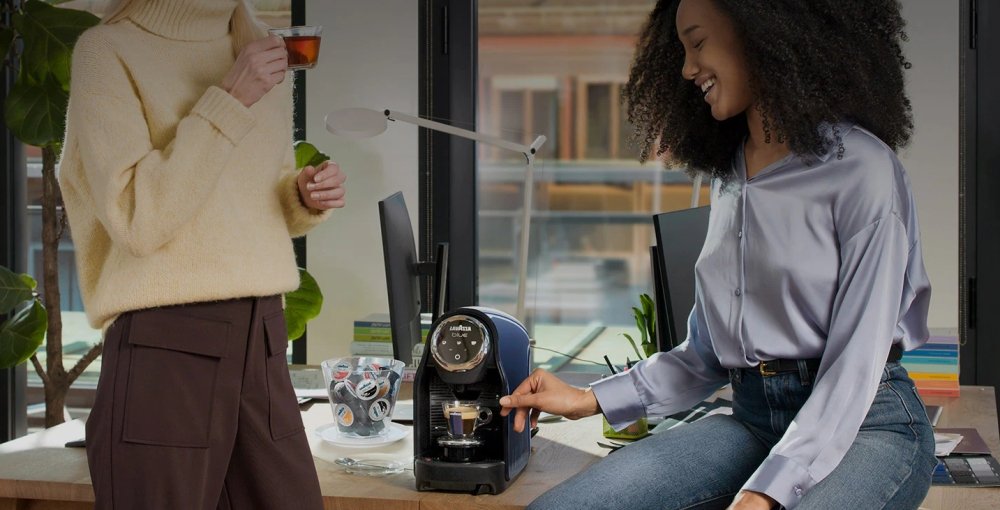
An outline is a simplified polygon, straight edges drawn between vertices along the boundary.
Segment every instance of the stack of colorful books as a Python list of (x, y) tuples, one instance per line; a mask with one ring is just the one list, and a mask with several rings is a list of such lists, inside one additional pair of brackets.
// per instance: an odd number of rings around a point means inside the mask
[(393, 356), (391, 330), (389, 314), (383, 313), (373, 313), (354, 321), (353, 340), (351, 346), (351, 355)]
[(915, 382), (920, 396), (959, 396), (959, 345), (958, 336), (931, 336), (927, 343), (921, 347), (911, 351), (905, 352), (901, 361), (911, 377)]
[[(370, 356), (393, 356), (392, 338), (390, 320), (388, 313), (373, 313), (354, 321), (354, 327), (353, 340), (351, 344), (351, 354), (357, 356), (361, 355)], [(421, 342), (425, 339), (431, 325), (428, 316), (425, 320), (422, 316), (421, 333)]]

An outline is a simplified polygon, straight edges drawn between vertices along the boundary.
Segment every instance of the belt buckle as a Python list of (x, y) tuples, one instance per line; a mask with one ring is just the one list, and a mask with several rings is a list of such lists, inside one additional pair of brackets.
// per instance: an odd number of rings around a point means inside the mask
[(777, 371), (767, 368), (767, 361), (761, 361), (758, 365), (759, 371), (761, 375), (767, 377), (776, 375)]

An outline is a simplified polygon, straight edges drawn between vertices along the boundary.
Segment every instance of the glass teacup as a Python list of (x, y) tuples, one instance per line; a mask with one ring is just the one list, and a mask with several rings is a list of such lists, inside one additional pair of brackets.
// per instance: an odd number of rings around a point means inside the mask
[(294, 26), (294, 27), (270, 29), (269, 33), (282, 37), (288, 52), (288, 70), (312, 69), (318, 60), (321, 38), (322, 26)]

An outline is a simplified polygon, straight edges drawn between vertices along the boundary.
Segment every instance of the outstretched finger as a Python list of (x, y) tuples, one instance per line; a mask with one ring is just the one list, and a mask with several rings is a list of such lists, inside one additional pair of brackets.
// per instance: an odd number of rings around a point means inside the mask
[(517, 408), (514, 420), (514, 431), (520, 433), (525, 429), (525, 423), (527, 419), (528, 413), (531, 410), (527, 408)]
[(501, 410), (508, 410), (508, 414), (510, 408), (527, 408), (534, 407), (538, 404), (538, 399), (537, 395), (529, 392), (521, 392), (521, 386), (509, 395), (501, 398), (499, 402), (503, 409)]

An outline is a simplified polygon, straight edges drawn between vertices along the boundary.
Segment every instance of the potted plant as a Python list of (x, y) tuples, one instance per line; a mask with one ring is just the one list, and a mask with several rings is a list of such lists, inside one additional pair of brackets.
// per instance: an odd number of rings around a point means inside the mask
[[(646, 358), (657, 352), (656, 338), (655, 307), (653, 300), (648, 294), (644, 293), (640, 295), (641, 308), (632, 306), (633, 316), (641, 336), (640, 342), (638, 345), (633, 337), (627, 333), (622, 334), (630, 343), (639, 360)], [(638, 349), (641, 345), (642, 350)]]
[[(66, 395), (71, 385), (102, 352), (103, 342), (95, 343), (68, 371), (63, 362), (62, 325), (57, 257), (59, 242), (68, 224), (61, 202), (56, 174), (56, 168), (62, 145), (68, 99), (72, 48), (82, 32), (100, 21), (95, 15), (79, 10), (59, 8), (50, 5), (61, 1), (26, 0), (15, 6), (11, 0), (1, 0), (0, 9), (13, 20), (10, 26), (0, 25), (0, 57), (7, 61), (16, 57), (20, 62), (17, 78), (4, 103), (4, 120), (13, 135), (23, 143), (40, 147), (42, 152), (42, 232), (44, 293), (39, 294), (35, 278), (0, 267), (0, 316), (8, 316), (0, 325), (0, 368), (7, 368), (30, 360), (43, 383), (45, 399), (45, 426), (50, 427), (63, 422)], [(307, 322), (318, 314), (322, 305), (322, 293), (313, 277), (300, 268), (300, 288), (285, 295), (289, 339), (302, 337)], [(299, 143), (296, 147), (296, 158), (299, 168), (306, 164), (316, 165), (328, 158), (308, 143)], [(45, 367), (36, 353), (45, 342)]]
[[(647, 294), (643, 293), (640, 297), (640, 307), (632, 307), (633, 316), (640, 334), (640, 340), (638, 344), (630, 333), (621, 333), (626, 338), (636, 354), (638, 360), (642, 360), (657, 352), (656, 340), (655, 307), (653, 299)], [(644, 416), (621, 431), (615, 431), (605, 419), (603, 419), (602, 432), (605, 437), (613, 439), (623, 439), (630, 440), (641, 439), (649, 434), (648, 421)], [(628, 362), (626, 369), (632, 368)]]
[[(46, 406), (45, 425), (49, 427), (62, 422), (66, 394), (70, 386), (83, 371), (101, 353), (101, 344), (95, 345), (68, 371), (62, 363), (62, 322), (58, 281), (58, 244), (67, 224), (65, 213), (60, 210), (56, 166), (64, 135), (72, 47), (81, 33), (100, 21), (97, 17), (84, 11), (57, 8), (39, 0), (26, 0), (15, 6), (14, 2), (5, 0), (0, 6), (11, 19), (11, 26), (0, 26), (0, 59), (16, 58), (20, 61), (17, 77), (5, 100), (4, 117), (8, 129), (21, 142), (42, 148), (42, 231), (44, 296), (36, 293), (37, 282), (28, 275), (16, 275), (5, 268), (0, 273), (0, 314), (14, 313), (0, 325), (0, 367), (8, 367), (30, 359), (44, 384)], [(34, 353), (47, 335), (46, 366), (42, 366)]]

